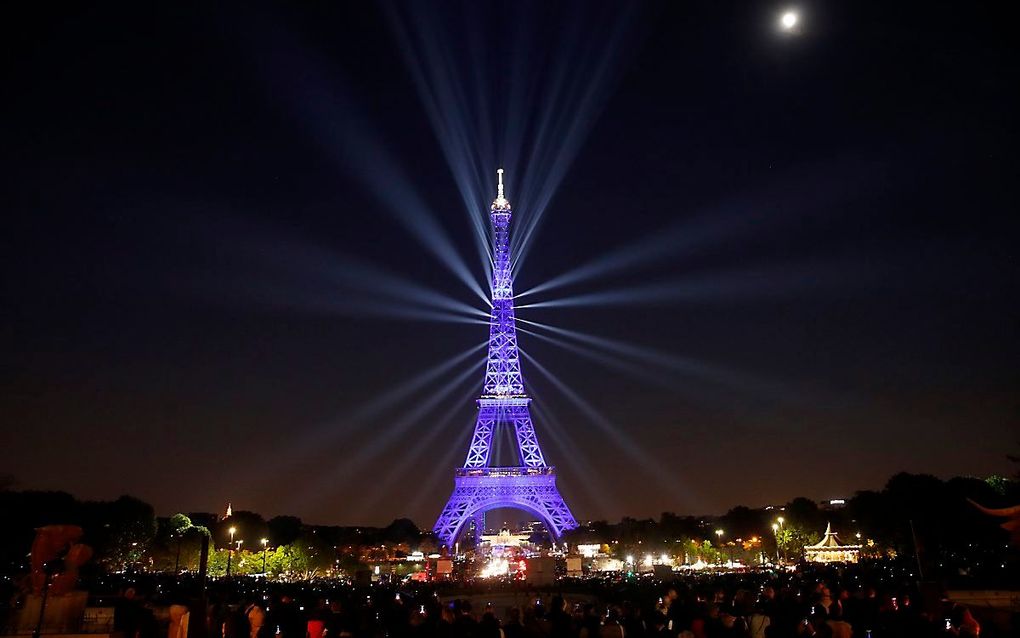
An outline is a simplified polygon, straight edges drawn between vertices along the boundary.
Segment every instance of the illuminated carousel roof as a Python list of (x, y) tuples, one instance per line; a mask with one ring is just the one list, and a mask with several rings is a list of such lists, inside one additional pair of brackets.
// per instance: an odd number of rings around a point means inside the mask
[(812, 545), (807, 545), (804, 549), (808, 551), (815, 550), (849, 550), (860, 549), (861, 545), (844, 545), (840, 543), (837, 534), (831, 530), (831, 523), (828, 523), (824, 536), (819, 543)]

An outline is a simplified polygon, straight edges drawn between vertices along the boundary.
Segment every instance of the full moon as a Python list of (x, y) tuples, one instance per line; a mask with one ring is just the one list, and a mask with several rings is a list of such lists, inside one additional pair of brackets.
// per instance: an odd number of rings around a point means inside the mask
[(783, 28), (789, 30), (793, 28), (797, 24), (798, 20), (798, 16), (794, 11), (789, 11), (784, 13), (781, 17), (780, 21)]

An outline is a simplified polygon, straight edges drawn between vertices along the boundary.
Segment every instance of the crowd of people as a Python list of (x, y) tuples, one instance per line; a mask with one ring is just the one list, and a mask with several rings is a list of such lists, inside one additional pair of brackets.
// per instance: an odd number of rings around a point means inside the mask
[[(670, 582), (641, 578), (565, 580), (537, 590), (522, 582), (458, 584), (390, 584), (356, 588), (339, 581), (277, 583), (245, 578), (211, 581), (204, 597), (197, 597), (194, 581), (140, 574), (105, 584), (110, 594), (98, 603), (115, 607), (114, 629), (127, 638), (741, 638), (859, 637), (882, 638), (924, 638), (928, 636), (1006, 636), (994, 627), (983, 627), (966, 608), (926, 595), (924, 601), (915, 581), (882, 568), (867, 570), (853, 567), (789, 572), (697, 575)], [(486, 602), (513, 599), (515, 604)]]
[[(536, 590), (523, 583), (480, 583), (467, 587), (450, 584), (381, 585), (357, 589), (328, 582), (277, 584), (241, 579), (213, 583), (201, 608), (166, 589), (162, 595), (171, 612), (163, 624), (143, 621), (137, 596), (120, 598), (117, 617), (130, 619), (131, 626), (117, 626), (130, 638), (303, 638), (645, 638), (779, 638), (820, 637), (923, 638), (927, 636), (980, 636), (982, 627), (967, 608), (937, 599), (922, 602), (917, 583), (888, 571), (844, 568), (795, 572), (702, 575), (672, 582), (638, 579), (561, 581), (555, 586)], [(499, 593), (512, 593), (519, 604), (498, 606), (486, 601)]]

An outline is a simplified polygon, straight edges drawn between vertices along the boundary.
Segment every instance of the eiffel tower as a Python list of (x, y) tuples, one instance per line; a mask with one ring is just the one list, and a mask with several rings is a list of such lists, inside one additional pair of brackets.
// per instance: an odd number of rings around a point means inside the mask
[[(504, 197), (503, 170), (499, 168), (497, 196), (491, 206), (491, 218), (494, 231), (494, 261), (488, 355), (483, 394), (477, 401), (479, 412), (465, 463), (456, 470), (454, 490), (433, 529), (440, 542), (451, 548), (469, 521), (473, 522), (476, 534), (484, 532), (484, 513), (492, 509), (509, 508), (523, 510), (539, 518), (556, 539), (565, 531), (577, 527), (577, 523), (556, 487), (555, 467), (547, 465), (535, 433), (529, 409), (530, 398), (525, 394), (516, 335), (509, 239), (509, 229), (512, 212), (509, 201)], [(519, 465), (503, 467), (491, 466), (493, 434), (501, 427), (512, 427), (516, 437)]]

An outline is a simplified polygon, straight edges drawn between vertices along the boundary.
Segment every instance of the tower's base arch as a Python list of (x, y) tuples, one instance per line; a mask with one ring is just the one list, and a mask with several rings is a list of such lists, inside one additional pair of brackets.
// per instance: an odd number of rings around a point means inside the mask
[(555, 483), (555, 469), (547, 466), (542, 468), (500, 467), (470, 469), (462, 468), (457, 470), (454, 490), (434, 528), (439, 541), (447, 547), (452, 547), (467, 523), (480, 514), (496, 509), (511, 508), (525, 511), (537, 517), (546, 527), (554, 538), (559, 539), (564, 531), (575, 528), (577, 524), (562, 498)]

